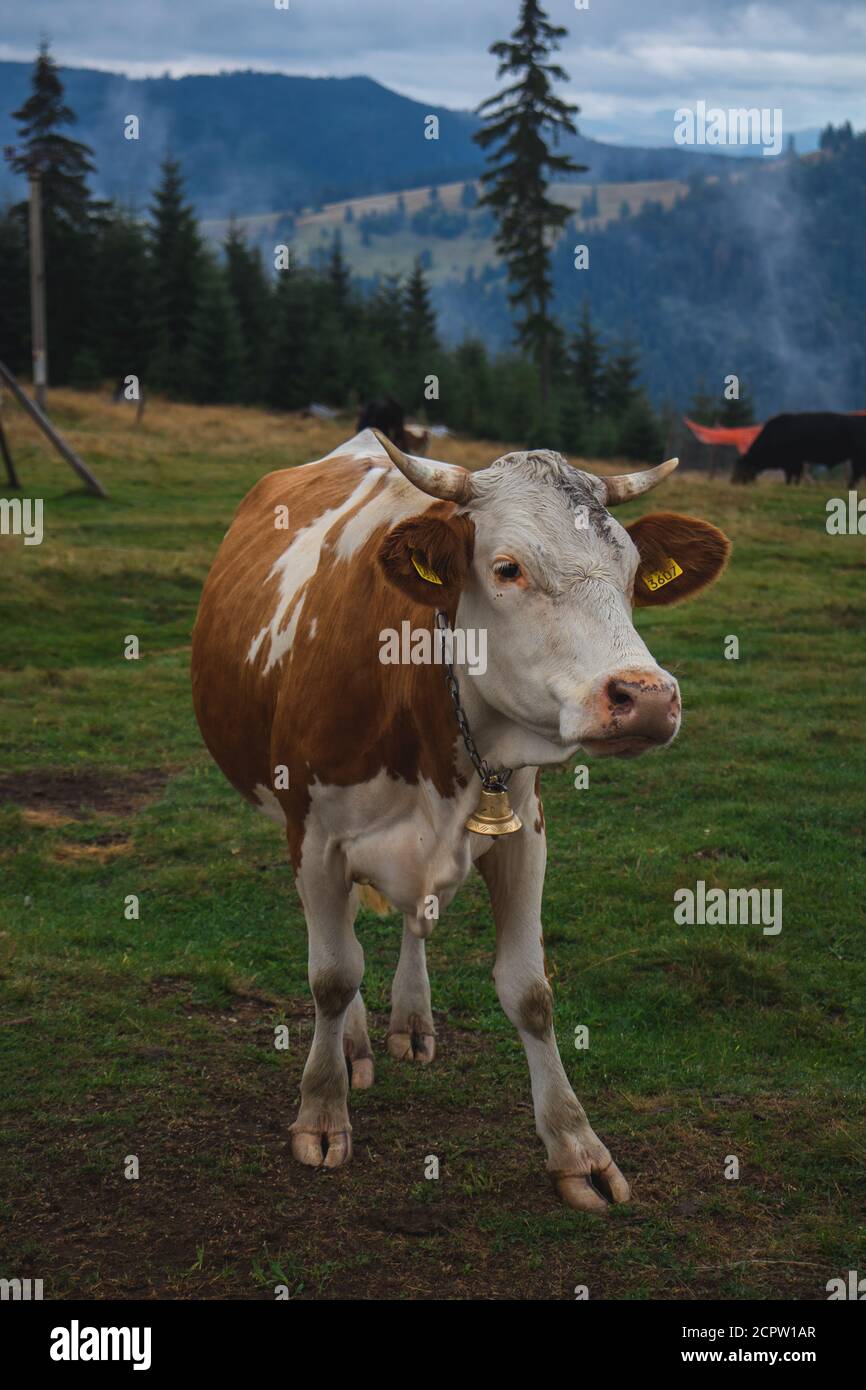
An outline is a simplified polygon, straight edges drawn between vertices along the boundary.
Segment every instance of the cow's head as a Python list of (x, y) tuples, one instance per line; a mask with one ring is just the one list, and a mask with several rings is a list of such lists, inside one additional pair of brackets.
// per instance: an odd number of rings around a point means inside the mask
[(508, 454), (481, 472), (407, 456), (379, 436), (394, 464), (423, 492), (458, 506), (433, 509), (395, 525), (384, 540), (379, 559), (390, 581), (418, 602), (445, 609), (457, 627), (487, 630), (487, 670), (470, 681), (488, 706), (533, 735), (534, 762), (557, 761), (579, 746), (596, 755), (631, 756), (671, 742), (680, 727), (681, 709), (678, 682), (655, 662), (632, 622), (632, 606), (664, 606), (686, 599), (713, 581), (724, 568), (731, 546), (725, 534), (705, 521), (671, 512), (653, 513), (622, 527), (608, 509), (650, 490), (676, 466), (676, 459), (631, 475), (603, 478), (573, 468), (560, 455), (547, 451)]

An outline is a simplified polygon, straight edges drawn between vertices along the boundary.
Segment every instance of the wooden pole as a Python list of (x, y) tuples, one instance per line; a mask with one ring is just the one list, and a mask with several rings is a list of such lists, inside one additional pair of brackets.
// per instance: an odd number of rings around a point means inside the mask
[(83, 480), (90, 491), (99, 496), (104, 497), (108, 495), (100, 483), (78, 456), (62, 438), (35, 402), (30, 399), (22, 389), (13, 375), (4, 364), (0, 363), (0, 381), (7, 386), (17, 401), (40, 428), (58, 452)]
[(4, 429), (2, 416), (3, 404), (2, 390), (0, 390), (0, 452), (3, 458), (6, 470), (8, 486), (12, 489), (20, 490), (21, 485), (16, 472), (14, 462), (9, 448)]
[(41, 173), (33, 168), (29, 173), (30, 193), (29, 208), (30, 259), (31, 315), (31, 331), (34, 387), (36, 403), (40, 411), (45, 412), (48, 380), (44, 251), (42, 221)]

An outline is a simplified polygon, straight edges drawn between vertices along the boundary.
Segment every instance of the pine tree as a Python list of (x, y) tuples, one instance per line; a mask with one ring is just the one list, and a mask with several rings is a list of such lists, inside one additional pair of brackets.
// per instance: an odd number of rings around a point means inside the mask
[(734, 427), (753, 424), (755, 416), (755, 406), (748, 389), (741, 384), (739, 388), (739, 398), (724, 398), (719, 413), (719, 423), (727, 427)]
[(262, 402), (268, 394), (268, 359), (270, 322), (272, 310), (271, 295), (259, 248), (251, 248), (233, 220), (229, 226), (224, 246), (226, 278), (239, 323), (243, 346), (243, 358), (241, 374), (241, 399), (246, 403)]
[(633, 398), (618, 421), (616, 452), (629, 459), (652, 464), (660, 461), (664, 443), (662, 427), (643, 391), (638, 391)]
[(537, 0), (521, 0), (520, 18), (510, 40), (494, 43), (489, 51), (500, 59), (497, 76), (514, 75), (515, 81), (477, 108), (487, 124), (474, 137), (483, 150), (493, 147), (485, 173), (481, 177), (484, 190), (478, 204), (492, 209), (497, 218), (496, 246), (507, 263), (510, 302), (520, 315), (517, 340), (531, 353), (539, 369), (542, 397), (547, 397), (549, 377), (551, 275), (549, 242), (551, 234), (562, 228), (573, 210), (548, 198), (549, 175), (584, 172), (568, 155), (553, 152), (544, 138), (550, 133), (556, 141), (563, 132), (577, 134), (573, 118), (579, 109), (554, 95), (551, 83), (568, 79), (561, 66), (544, 61), (558, 48), (567, 31), (550, 23)]
[(715, 426), (719, 424), (719, 418), (721, 410), (721, 401), (707, 390), (706, 384), (702, 377), (699, 382), (691, 401), (685, 412), (686, 416), (696, 423), (708, 426)]
[(208, 255), (201, 260), (198, 277), (198, 300), (190, 326), (183, 377), (187, 393), (198, 403), (237, 402), (242, 396), (244, 351), (238, 315), (222, 268)]
[(94, 171), (89, 147), (60, 133), (61, 127), (75, 123), (75, 115), (63, 101), (64, 91), (58, 70), (49, 50), (47, 41), (42, 40), (34, 68), (31, 94), (20, 109), (11, 114), (21, 124), (19, 133), (23, 148), (14, 154), (10, 162), (13, 171), (24, 175), (35, 169), (42, 176), (43, 218), (47, 234), (49, 222), (65, 229), (89, 230), (93, 206), (86, 176)]
[(146, 234), (141, 222), (128, 212), (113, 208), (100, 229), (96, 253), (96, 281), (100, 289), (95, 303), (98, 326), (97, 338), (101, 373), (118, 385), (130, 374), (138, 376), (140, 387), (146, 381), (150, 347), (150, 269)]
[(350, 319), (351, 283), (351, 275), (343, 253), (342, 238), (338, 229), (333, 236), (326, 272), (329, 289), (328, 299), (330, 306), (338, 320), (347, 327)]
[(583, 398), (589, 413), (600, 412), (604, 403), (604, 386), (605, 360), (600, 338), (593, 324), (588, 302), (584, 299), (578, 330), (572, 339), (570, 354), (576, 388)]
[(402, 358), (399, 362), (399, 396), (406, 409), (413, 410), (426, 405), (424, 397), (425, 378), (432, 373), (438, 375), (440, 366), (435, 314), (431, 306), (430, 293), (420, 255), (415, 261), (404, 290), (401, 323)]
[(184, 198), (182, 176), (178, 162), (167, 156), (161, 167), (162, 178), (151, 209), (150, 245), (152, 269), (154, 355), (150, 373), (154, 384), (161, 389), (183, 391), (185, 382), (178, 377), (178, 366), (185, 358), (195, 313), (199, 282), (203, 265), (203, 250), (194, 211)]
[(279, 273), (273, 301), (273, 325), (269, 359), (268, 404), (280, 409), (297, 411), (315, 398), (317, 383), (312, 367), (310, 345), (313, 341), (315, 280), (305, 272), (285, 270)]
[(588, 412), (585, 399), (580, 391), (572, 388), (561, 392), (559, 418), (563, 449), (569, 454), (580, 455), (586, 451), (586, 445), (588, 421)]
[(430, 294), (420, 257), (417, 257), (405, 287), (404, 300), (404, 342), (407, 353), (414, 358), (435, 351), (438, 346), (436, 334), (436, 318), (430, 302)]
[[(93, 282), (93, 260), (98, 206), (92, 200), (86, 177), (94, 171), (89, 147), (62, 134), (62, 128), (75, 122), (75, 115), (64, 101), (63, 85), (46, 41), (42, 41), (33, 71), (31, 94), (13, 117), (19, 124), (20, 145), (10, 160), (12, 170), (19, 174), (39, 173), (41, 180), (48, 360), (51, 379), (57, 382), (67, 380), (76, 351), (94, 346), (89, 303)], [(26, 231), (28, 204), (21, 202), (15, 209)]]
[(583, 198), (581, 205), (581, 217), (586, 220), (590, 220), (599, 217), (599, 206), (596, 186), (592, 186), (588, 195)]
[(639, 362), (638, 353), (632, 344), (626, 341), (621, 344), (618, 351), (610, 358), (605, 368), (602, 385), (603, 399), (603, 408), (607, 414), (615, 418), (623, 415), (638, 397)]
[(403, 289), (399, 275), (393, 274), (377, 280), (373, 293), (368, 303), (367, 313), (368, 325), (379, 338), (388, 355), (396, 359), (401, 349), (401, 333), (403, 321)]
[(497, 395), (489, 358), (483, 343), (475, 339), (465, 339), (455, 350), (453, 357), (453, 369), (447, 392), (448, 399), (453, 402), (452, 425), (471, 433), (483, 433), (485, 423), (489, 419)]

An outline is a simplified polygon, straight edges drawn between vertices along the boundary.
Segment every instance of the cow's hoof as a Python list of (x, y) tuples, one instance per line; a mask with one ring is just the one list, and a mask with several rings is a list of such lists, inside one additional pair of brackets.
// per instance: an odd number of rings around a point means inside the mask
[(603, 1215), (608, 1211), (610, 1204), (628, 1202), (630, 1195), (629, 1184), (611, 1159), (604, 1168), (593, 1168), (591, 1175), (556, 1172), (551, 1175), (558, 1196), (569, 1208)]
[(374, 1066), (372, 1057), (350, 1058), (351, 1089), (365, 1089), (370, 1087), (374, 1080)]
[(426, 1033), (390, 1032), (387, 1038), (387, 1049), (390, 1056), (396, 1060), (414, 1061), (428, 1066), (435, 1058), (435, 1035)]
[(291, 1133), (291, 1145), (293, 1157), (298, 1161), (308, 1166), (330, 1169), (338, 1168), (348, 1162), (352, 1153), (351, 1130), (327, 1130), (317, 1131), (293, 1129)]

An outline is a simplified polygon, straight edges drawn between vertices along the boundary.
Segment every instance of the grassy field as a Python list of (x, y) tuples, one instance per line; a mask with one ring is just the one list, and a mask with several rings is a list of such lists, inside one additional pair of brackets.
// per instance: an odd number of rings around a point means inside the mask
[[(687, 714), (678, 743), (650, 759), (592, 764), (589, 791), (575, 791), (569, 768), (543, 775), (550, 850), (544, 932), (564, 1062), (591, 1119), (633, 1185), (633, 1202), (600, 1222), (556, 1205), (534, 1133), (524, 1054), (493, 993), (490, 916), (481, 879), (471, 878), (428, 946), (440, 1052), (429, 1070), (390, 1060), (383, 1049), (399, 923), (362, 915), (366, 997), (377, 1054), (375, 1087), (354, 1094), (355, 1160), (330, 1176), (293, 1165), (287, 1140), (311, 1026), (303, 923), (277, 828), (247, 807), (210, 763), (192, 716), (188, 675), (190, 633), (202, 580), (236, 504), (263, 472), (321, 455), (350, 430), (252, 411), (149, 405), (143, 423), (92, 395), (53, 393), (55, 420), (111, 491), (108, 502), (89, 498), (16, 412), (6, 422), (27, 492), (46, 501), (43, 545), (0, 537), (0, 876), (0, 1131), (0, 1275), (43, 1278), (46, 1297), (270, 1298), (281, 1283), (297, 1298), (568, 1298), (584, 1283), (593, 1299), (817, 1298), (864, 1258), (864, 745), (863, 538), (826, 536), (823, 502), (843, 484), (742, 488), (685, 475), (624, 512), (668, 506), (708, 517), (732, 535), (736, 554), (723, 581), (691, 605), (637, 618), (656, 657), (680, 677)], [(673, 891), (702, 879), (710, 886), (782, 888), (784, 929), (674, 925)], [(489, 461), (501, 447), (446, 440), (442, 456), (472, 464)], [(290, 1023), (290, 1050), (274, 1050), (274, 1024)], [(140, 638), (140, 661), (122, 658), (126, 635)], [(440, 1180), (424, 1180), (426, 1155), (440, 1157)], [(576, 1025), (589, 1025), (590, 1049), (574, 1049)], [(739, 636), (739, 661), (723, 659), (727, 635)], [(740, 1179), (724, 1179), (727, 1155), (739, 1157)], [(123, 915), (130, 894), (140, 898), (140, 920)], [(139, 1180), (123, 1176), (128, 1155), (139, 1159)]]

